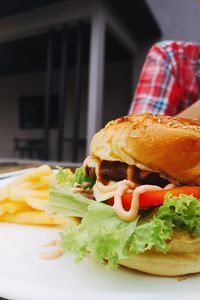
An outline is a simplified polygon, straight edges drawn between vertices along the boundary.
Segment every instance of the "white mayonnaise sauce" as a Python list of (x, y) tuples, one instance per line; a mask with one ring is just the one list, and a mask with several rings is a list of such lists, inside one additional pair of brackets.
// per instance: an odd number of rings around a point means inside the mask
[(160, 189), (163, 189), (158, 186), (154, 185), (143, 185), (136, 188), (135, 189), (132, 193), (132, 197), (131, 206), (128, 212), (123, 208), (122, 201), (122, 197), (125, 192), (130, 189), (130, 185), (122, 183), (120, 184), (119, 184), (114, 194), (114, 203), (113, 208), (118, 217), (122, 220), (126, 221), (130, 221), (136, 218), (138, 214), (139, 208), (139, 198), (140, 194), (141, 194), (148, 191), (162, 190)]

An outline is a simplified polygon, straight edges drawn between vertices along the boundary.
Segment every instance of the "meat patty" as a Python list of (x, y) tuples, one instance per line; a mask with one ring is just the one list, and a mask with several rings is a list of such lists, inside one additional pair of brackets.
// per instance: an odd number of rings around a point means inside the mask
[[(100, 171), (100, 180), (103, 182), (107, 182), (111, 180), (116, 181), (120, 181), (124, 179), (127, 179), (127, 173), (128, 165), (125, 163), (117, 161), (109, 161), (103, 160), (102, 162), (101, 160)], [(169, 183), (169, 181), (160, 177), (159, 173), (151, 172), (152, 173), (147, 172), (147, 174), (145, 177), (140, 175), (142, 171), (138, 168), (136, 166), (133, 176), (132, 181), (133, 181), (139, 184), (145, 184), (158, 185), (161, 187), (163, 187)], [(95, 169), (96, 168), (88, 168), (88, 172), (91, 178), (96, 178)]]

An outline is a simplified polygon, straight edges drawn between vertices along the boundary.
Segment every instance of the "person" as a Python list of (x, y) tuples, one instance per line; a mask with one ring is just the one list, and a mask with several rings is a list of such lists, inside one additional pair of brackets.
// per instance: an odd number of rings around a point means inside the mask
[(187, 117), (200, 119), (200, 100), (196, 101), (200, 98), (200, 44), (188, 42), (168, 41), (163, 41), (152, 46), (148, 53), (144, 63), (137, 86), (134, 98), (129, 111), (129, 114), (148, 112), (155, 114), (161, 114), (173, 116), (177, 115), (183, 117)]

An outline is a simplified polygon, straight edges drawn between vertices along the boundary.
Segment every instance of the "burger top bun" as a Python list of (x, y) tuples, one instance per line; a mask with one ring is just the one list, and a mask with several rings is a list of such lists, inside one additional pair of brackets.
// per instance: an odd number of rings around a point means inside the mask
[(159, 115), (153, 115), (145, 113), (122, 117), (110, 122), (92, 138), (90, 151), (92, 156), (98, 157), (100, 160), (117, 161), (125, 162), (129, 165), (135, 165), (142, 169), (158, 172), (181, 183), (196, 185), (200, 185), (200, 121), (189, 119)]

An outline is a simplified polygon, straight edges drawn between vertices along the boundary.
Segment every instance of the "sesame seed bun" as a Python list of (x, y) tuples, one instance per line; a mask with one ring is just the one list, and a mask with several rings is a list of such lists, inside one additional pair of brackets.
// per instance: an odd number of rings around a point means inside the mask
[(157, 115), (153, 115), (145, 113), (128, 116), (123, 117), (110, 122), (92, 138), (90, 151), (92, 156), (98, 157), (100, 160), (117, 161), (125, 162), (129, 165), (135, 165), (142, 169), (149, 170), (160, 173), (181, 183), (193, 185), (200, 185), (200, 122), (196, 120)]

